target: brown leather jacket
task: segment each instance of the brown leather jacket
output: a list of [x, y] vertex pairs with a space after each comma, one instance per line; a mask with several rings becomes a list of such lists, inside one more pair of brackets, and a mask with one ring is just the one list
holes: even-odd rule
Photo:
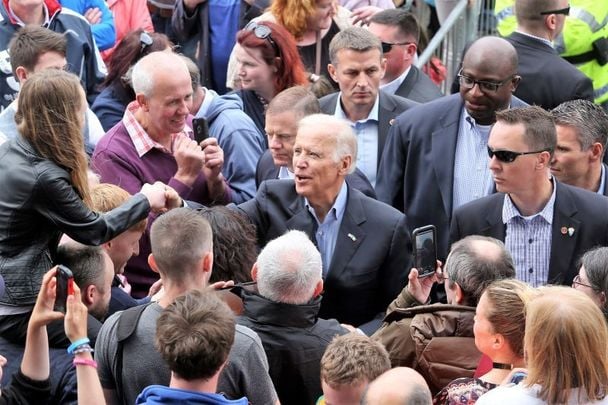
[[474, 343], [473, 327], [475, 307], [442, 304], [422, 305], [408, 292], [406, 287], [388, 308], [382, 327], [371, 337], [386, 346], [393, 367], [402, 366], [413, 368], [422, 374], [434, 395], [452, 380], [461, 377], [472, 377], [481, 356]]

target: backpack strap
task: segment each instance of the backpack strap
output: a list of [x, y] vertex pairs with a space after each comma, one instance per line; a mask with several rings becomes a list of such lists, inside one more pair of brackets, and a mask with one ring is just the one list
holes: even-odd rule
[[117, 363], [115, 380], [116, 386], [116, 394], [118, 397], [120, 403], [127, 404], [124, 394], [122, 380], [123, 382], [123, 352], [125, 342], [129, 340], [136, 330], [141, 316], [145, 310], [151, 303], [150, 301], [149, 303], [129, 308], [123, 311], [119, 316], [117, 323], [117, 328], [116, 337], [117, 341], [116, 364]]

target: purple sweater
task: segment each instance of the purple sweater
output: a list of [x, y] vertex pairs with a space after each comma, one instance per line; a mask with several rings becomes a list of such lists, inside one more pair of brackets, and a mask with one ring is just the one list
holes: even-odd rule
[[[224, 204], [230, 202], [230, 190], [227, 184], [225, 194], [221, 201], [214, 201], [210, 199], [204, 175], [202, 171], [191, 188], [173, 177], [177, 171], [177, 163], [172, 154], [156, 149], [152, 149], [140, 158], [122, 121], [103, 136], [96, 146], [91, 163], [93, 170], [100, 175], [102, 183], [109, 183], [117, 185], [132, 194], [138, 193], [143, 184], [158, 181], [165, 183], [174, 188], [183, 199], [197, 202], [205, 205], [218, 204]], [[140, 242], [140, 254], [129, 261], [125, 271], [129, 282], [133, 286], [132, 295], [139, 298], [147, 295], [148, 289], [153, 282], [158, 279], [158, 275], [150, 269], [147, 263], [147, 259], [150, 252], [149, 229], [154, 217], [149, 217], [148, 228]]]

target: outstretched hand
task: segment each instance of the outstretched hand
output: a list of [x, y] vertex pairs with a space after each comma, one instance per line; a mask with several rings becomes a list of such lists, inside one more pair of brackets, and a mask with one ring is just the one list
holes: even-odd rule
[[87, 318], [88, 314], [87, 307], [82, 303], [80, 291], [77, 285], [74, 283], [73, 287], [74, 293], [73, 295], [69, 295], [67, 299], [66, 312], [64, 326], [66, 335], [70, 340], [72, 342], [82, 338], [87, 337]]
[[438, 283], [443, 283], [444, 277], [441, 267], [443, 263], [437, 259], [436, 266], [436, 271], [431, 275], [425, 277], [419, 278], [419, 273], [416, 268], [412, 268], [408, 276], [408, 292], [419, 302], [424, 304], [428, 300], [433, 284]]
[[47, 325], [53, 321], [63, 318], [64, 314], [58, 311], [54, 311], [54, 307], [56, 295], [56, 276], [57, 266], [55, 266], [46, 273], [43, 277], [41, 287], [35, 304], [32, 313], [29, 323], [31, 327], [42, 327]]

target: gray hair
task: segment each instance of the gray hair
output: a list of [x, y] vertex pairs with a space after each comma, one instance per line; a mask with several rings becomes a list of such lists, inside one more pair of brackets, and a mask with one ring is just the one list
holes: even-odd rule
[[343, 49], [348, 49], [360, 52], [364, 52], [375, 49], [379, 50], [381, 56], [382, 54], [382, 48], [381, 41], [374, 35], [366, 29], [359, 27], [349, 27], [336, 34], [331, 41], [329, 47], [329, 55], [331, 63], [334, 65], [338, 64], [337, 53]]
[[305, 304], [313, 298], [315, 288], [322, 276], [322, 262], [320, 253], [304, 232], [293, 230], [269, 242], [258, 256], [257, 265], [258, 272], [257, 276], [258, 290], [261, 295], [273, 301], [291, 304]]
[[445, 266], [445, 271], [450, 281], [458, 284], [462, 291], [467, 305], [476, 306], [483, 292], [493, 281], [515, 277], [515, 268], [512, 257], [505, 247], [504, 243], [494, 238], [476, 235], [470, 235], [453, 244]]
[[155, 85], [154, 80], [157, 72], [169, 70], [174, 71], [178, 71], [180, 67], [186, 72], [190, 74], [186, 65], [181, 56], [171, 52], [157, 51], [149, 54], [140, 59], [133, 67], [130, 73], [130, 82], [135, 93], [142, 94], [147, 97], [151, 97]]
[[349, 154], [352, 158], [351, 165], [348, 171], [349, 174], [355, 171], [356, 167], [357, 149], [357, 138], [352, 128], [348, 122], [337, 117], [324, 114], [312, 114], [301, 119], [298, 124], [298, 132], [303, 128], [313, 128], [321, 131], [325, 131], [327, 139], [333, 138], [335, 144], [334, 155], [334, 159], [336, 163]]
[[266, 111], [266, 115], [280, 114], [286, 112], [293, 112], [296, 117], [300, 118], [308, 115], [320, 113], [321, 111], [319, 102], [317, 98], [310, 90], [303, 86], [295, 86], [286, 89], [277, 94], [270, 102]]
[[556, 125], [573, 127], [576, 131], [578, 140], [582, 150], [587, 150], [596, 142], [600, 143], [605, 151], [608, 140], [608, 114], [598, 105], [590, 101], [578, 99], [564, 102], [553, 109], [551, 113], [554, 119]]

